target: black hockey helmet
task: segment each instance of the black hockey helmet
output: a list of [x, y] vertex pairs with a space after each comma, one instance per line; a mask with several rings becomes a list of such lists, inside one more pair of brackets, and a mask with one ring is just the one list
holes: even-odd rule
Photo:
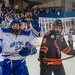
[[61, 26], [62, 28], [62, 21], [60, 19], [56, 19], [58, 20], [55, 20], [54, 24], [53, 22], [54, 27], [57, 26]]

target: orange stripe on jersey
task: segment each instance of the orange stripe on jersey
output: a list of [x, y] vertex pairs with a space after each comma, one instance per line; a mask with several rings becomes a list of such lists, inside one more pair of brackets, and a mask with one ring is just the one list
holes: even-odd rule
[[71, 51], [71, 47], [69, 47], [69, 49], [64, 53], [66, 54], [70, 52]]
[[56, 44], [56, 40], [54, 40], [54, 44]]
[[47, 51], [45, 50], [39, 50], [42, 52], [47, 53]]
[[62, 51], [64, 54], [65, 52], [66, 51], [70, 48], [68, 47], [63, 50]]
[[47, 53], [48, 49], [46, 46], [42, 46], [40, 50], [41, 51]]
[[59, 48], [58, 51], [59, 55], [61, 52]]
[[48, 47], [44, 46], [42, 46], [41, 49], [45, 49], [48, 50]]
[[57, 43], [55, 39], [54, 42], [54, 44], [59, 54], [61, 53], [61, 52]]
[[57, 44], [56, 47], [57, 48], [59, 48]]

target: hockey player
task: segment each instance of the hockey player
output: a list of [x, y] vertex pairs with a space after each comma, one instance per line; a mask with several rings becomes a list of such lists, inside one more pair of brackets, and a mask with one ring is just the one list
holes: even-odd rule
[[38, 25], [39, 25], [37, 21], [35, 20], [31, 21], [32, 27], [33, 28], [29, 31], [25, 31], [21, 30], [21, 24], [19, 20], [15, 19], [10, 23], [10, 28], [1, 28], [0, 31], [0, 51], [1, 55], [4, 59], [2, 63], [2, 75], [29, 75], [28, 70], [26, 64], [25, 56], [26, 58], [26, 56], [36, 54], [37, 51], [36, 50], [35, 46], [33, 46], [32, 44], [28, 43], [33, 40], [35, 36], [36, 37], [39, 35], [40, 29]]
[[61, 52], [62, 52], [68, 55], [75, 55], [75, 50], [71, 49], [71, 47], [68, 47], [68, 46], [65, 40], [63, 35], [61, 35], [62, 27], [62, 21], [60, 19], [56, 19], [58, 20], [55, 20], [53, 29], [54, 30], [50, 31], [44, 35], [40, 49], [39, 57], [40, 63], [40, 75], [52, 75], [52, 71], [54, 74], [55, 75], [66, 75], [64, 69], [62, 62], [61, 56]]

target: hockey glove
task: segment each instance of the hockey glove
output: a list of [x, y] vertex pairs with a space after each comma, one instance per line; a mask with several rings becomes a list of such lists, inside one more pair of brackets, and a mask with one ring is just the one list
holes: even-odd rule
[[42, 68], [47, 66], [47, 60], [44, 60], [45, 57], [46, 59], [46, 53], [42, 52], [40, 52], [39, 57], [39, 59], [38, 59], [40, 62], [40, 67]]
[[37, 20], [31, 20], [31, 25], [32, 23], [33, 28], [38, 28], [39, 26], [39, 24]]
[[30, 55], [31, 51], [30, 48], [26, 47], [27, 48], [23, 48], [20, 52], [19, 50], [19, 55], [23, 56], [27, 56]]
[[28, 42], [26, 43], [26, 47], [27, 47], [31, 49], [31, 53], [30, 54], [32, 55], [37, 53], [37, 50], [35, 46]]
[[39, 24], [37, 20], [32, 20], [31, 23], [32, 27], [38, 32], [42, 31], [41, 30], [41, 27], [40, 29]]
[[41, 60], [39, 57], [38, 61], [40, 61], [40, 66], [46, 66], [47, 65], [47, 61], [42, 58]]

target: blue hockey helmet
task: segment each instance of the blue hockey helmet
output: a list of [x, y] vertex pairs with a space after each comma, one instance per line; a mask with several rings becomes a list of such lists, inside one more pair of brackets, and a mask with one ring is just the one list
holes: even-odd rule
[[21, 25], [21, 22], [17, 19], [16, 19], [12, 20], [12, 22], [10, 24], [11, 27], [14, 23], [16, 23], [20, 25]]

